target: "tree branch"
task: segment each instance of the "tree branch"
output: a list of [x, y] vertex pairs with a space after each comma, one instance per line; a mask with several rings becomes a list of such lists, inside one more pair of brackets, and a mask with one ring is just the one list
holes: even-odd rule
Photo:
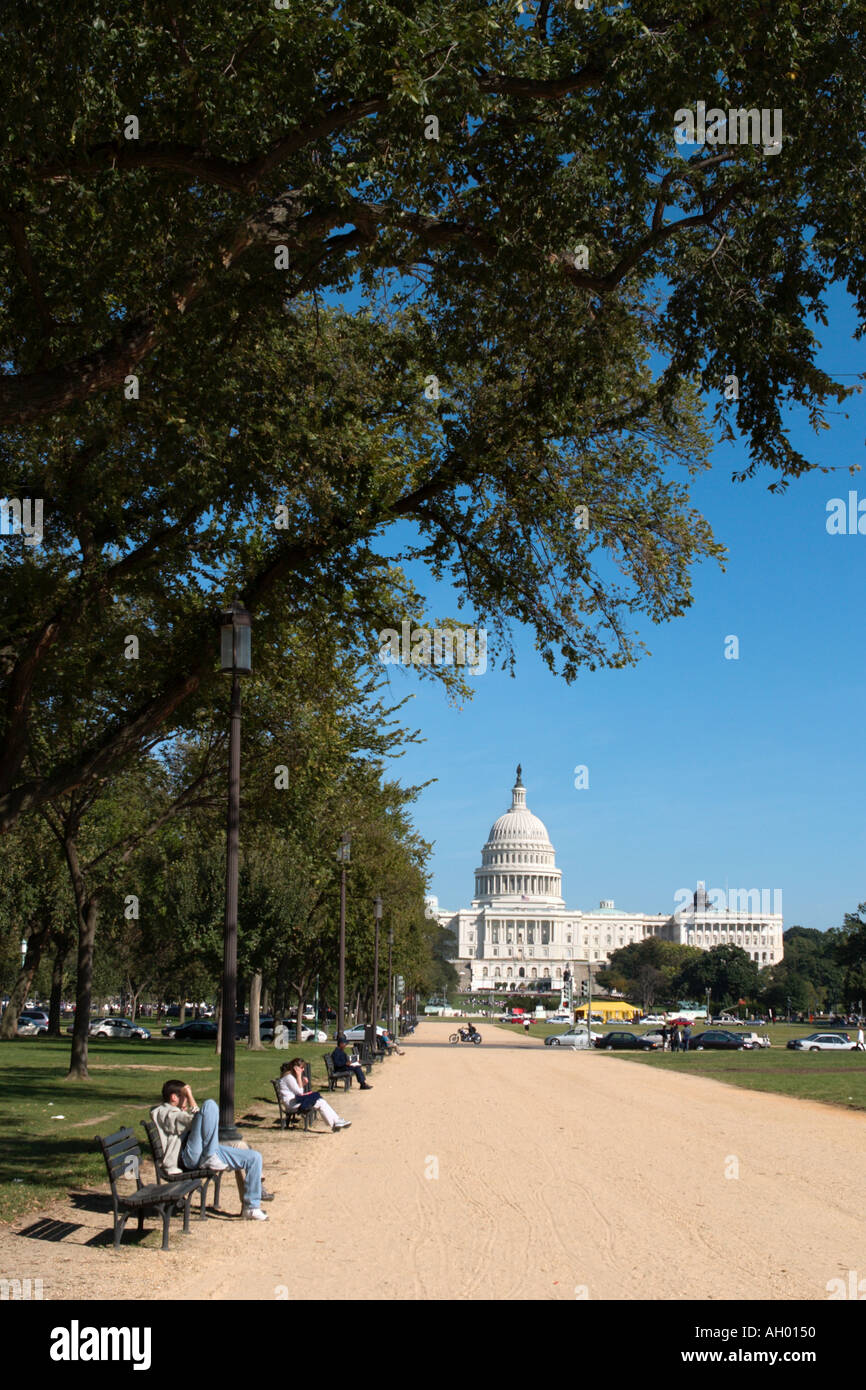
[[38, 316], [46, 342], [45, 351], [47, 356], [48, 343], [55, 329], [56, 325], [41, 284], [27, 238], [24, 218], [18, 213], [8, 209], [0, 209], [0, 219], [8, 229], [10, 239], [18, 265], [32, 293]]

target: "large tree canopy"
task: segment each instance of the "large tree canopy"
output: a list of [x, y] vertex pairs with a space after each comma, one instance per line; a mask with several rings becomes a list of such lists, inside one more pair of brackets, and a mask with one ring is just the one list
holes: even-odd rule
[[[513, 620], [532, 625], [546, 661], [565, 675], [636, 659], [636, 615], [668, 619], [688, 606], [692, 563], [719, 550], [688, 500], [687, 472], [704, 462], [708, 441], [696, 414], [701, 390], [722, 428], [744, 432], [748, 470], [768, 464], [779, 481], [810, 466], [785, 435], [785, 405], [803, 402], [820, 425], [825, 403], [846, 393], [814, 365], [825, 286], [838, 279], [866, 309], [863, 245], [864, 36], [853, 6], [713, 6], [693, 0], [613, 6], [450, 0], [242, 7], [217, 3], [182, 14], [169, 5], [9, 3], [1, 18], [6, 156], [0, 176], [0, 436], [5, 494], [45, 499], [43, 544], [3, 543], [1, 823], [116, 766], [144, 738], [173, 725], [213, 677], [213, 637], [202, 616], [215, 594], [241, 592], [267, 641], [288, 607], [311, 643], [323, 627], [352, 651], [375, 653], [375, 630], [425, 613], [402, 567], [419, 558], [504, 638]], [[675, 144], [675, 113], [696, 105], [782, 111], [783, 146]], [[98, 733], [71, 758], [29, 763], [34, 713], [63, 691], [103, 716]], [[105, 662], [122, 662], [128, 612], [148, 611], [139, 659], [105, 696]], [[739, 378], [738, 400], [721, 396], [728, 375]]]

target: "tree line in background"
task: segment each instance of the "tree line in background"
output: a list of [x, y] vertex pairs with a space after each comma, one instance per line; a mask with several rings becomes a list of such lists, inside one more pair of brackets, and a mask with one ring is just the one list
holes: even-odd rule
[[718, 1007], [735, 1006], [742, 1001], [778, 1014], [862, 1011], [862, 1002], [866, 997], [866, 902], [853, 913], [845, 914], [843, 926], [823, 931], [794, 925], [784, 932], [784, 957], [778, 964], [760, 968], [741, 947], [729, 943], [706, 950], [652, 938], [613, 951], [608, 965], [595, 976], [603, 988], [623, 993], [641, 1004], [644, 1013], [686, 999], [702, 1002], [709, 991], [712, 1004]]
[[[320, 997], [336, 1001], [340, 874], [336, 851], [342, 832], [352, 837], [347, 900], [347, 1000], [356, 1001], [364, 1017], [372, 1015], [373, 903], [377, 893], [384, 899], [383, 946], [390, 928], [394, 933], [394, 968], [412, 992], [442, 984], [441, 929], [424, 916], [425, 869], [430, 847], [416, 834], [409, 813], [420, 788], [403, 788], [384, 776], [386, 760], [418, 735], [401, 726], [382, 671], [371, 676], [324, 626], [314, 646], [285, 631], [282, 644], [257, 643], [254, 673], [244, 685], [238, 970], [250, 986], [249, 1007], [256, 1020], [261, 993], [276, 1010], [297, 1006], [299, 1018], [318, 985]], [[0, 867], [5, 890], [0, 905], [0, 975], [12, 998], [0, 1025], [0, 1038], [14, 1036], [19, 1009], [36, 986], [52, 999], [52, 1028], [58, 1031], [60, 998], [74, 984], [76, 1008], [70, 1076], [87, 1077], [87, 1029], [94, 995], [177, 1000], [214, 997], [221, 969], [225, 874], [228, 681], [198, 702], [172, 737], [133, 750], [119, 772], [57, 796], [20, 818], [0, 843]], [[71, 750], [90, 733], [60, 693], [39, 733]], [[18, 953], [22, 935], [28, 942], [23, 966]]]

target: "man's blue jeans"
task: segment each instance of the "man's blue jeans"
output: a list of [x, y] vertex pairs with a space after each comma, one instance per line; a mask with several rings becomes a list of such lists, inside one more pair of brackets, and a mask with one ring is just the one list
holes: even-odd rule
[[258, 1151], [219, 1145], [218, 1141], [219, 1109], [215, 1100], [209, 1099], [204, 1101], [199, 1111], [194, 1117], [182, 1150], [182, 1162], [186, 1170], [203, 1166], [205, 1159], [216, 1153], [231, 1170], [243, 1170], [245, 1183], [244, 1206], [260, 1207], [262, 1186], [262, 1156]]

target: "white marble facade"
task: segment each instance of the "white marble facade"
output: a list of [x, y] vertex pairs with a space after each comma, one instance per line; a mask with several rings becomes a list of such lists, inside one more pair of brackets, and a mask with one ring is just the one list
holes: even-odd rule
[[455, 912], [440, 909], [434, 898], [428, 910], [457, 936], [458, 952], [455, 961], [471, 990], [544, 988], [547, 980], [554, 991], [561, 988], [564, 972], [569, 969], [578, 981], [586, 976], [590, 960], [594, 966], [605, 964], [614, 950], [652, 935], [704, 948], [730, 942], [742, 947], [761, 968], [782, 959], [782, 914], [768, 912], [767, 895], [754, 894], [731, 909], [712, 908], [701, 884], [691, 902], [672, 913], [651, 914], [624, 912], [605, 899], [596, 910], [584, 912], [566, 907], [554, 849], [544, 823], [526, 807], [526, 792], [518, 765], [511, 806], [492, 826], [475, 873], [475, 894], [469, 907]]

